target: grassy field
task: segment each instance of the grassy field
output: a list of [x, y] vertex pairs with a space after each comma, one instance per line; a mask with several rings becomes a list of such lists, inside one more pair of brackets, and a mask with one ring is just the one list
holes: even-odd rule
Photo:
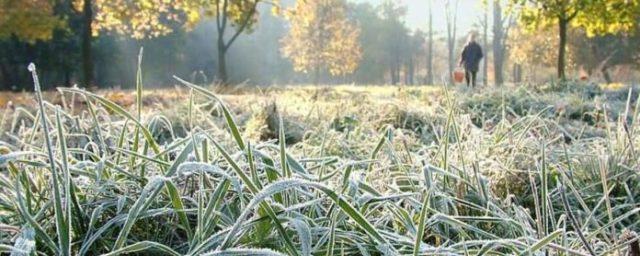
[[184, 82], [178, 88], [159, 91], [131, 91], [89, 92], [71, 87], [43, 95], [48, 100], [36, 101], [38, 94], [5, 94], [0, 153], [0, 251], [21, 255], [95, 255], [99, 254], [194, 255], [546, 255], [637, 255], [638, 246], [640, 185], [636, 144], [640, 145], [637, 88], [572, 84], [560, 88], [551, 86], [466, 89], [447, 87], [361, 87], [357, 86], [246, 88], [230, 93], [215, 93], [211, 90]]

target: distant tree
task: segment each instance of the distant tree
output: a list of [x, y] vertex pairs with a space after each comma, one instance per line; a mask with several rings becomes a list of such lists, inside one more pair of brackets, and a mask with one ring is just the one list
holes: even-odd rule
[[588, 37], [592, 37], [602, 35], [615, 35], [621, 33], [637, 33], [640, 20], [640, 0], [590, 0], [580, 15], [576, 16], [575, 21], [572, 26], [584, 29]]
[[403, 21], [407, 11], [406, 6], [398, 4], [394, 1], [387, 0], [376, 6], [369, 3], [363, 3], [351, 4], [349, 10], [349, 18], [357, 24], [360, 30], [359, 42], [362, 48], [362, 58], [354, 75], [355, 82], [367, 84], [377, 83], [396, 84], [400, 83], [403, 74], [405, 84], [412, 84], [416, 82], [418, 66], [427, 62], [425, 42], [426, 34], [418, 30], [412, 32]]
[[81, 45], [83, 73], [83, 82], [85, 86], [89, 87], [93, 86], [94, 80], [94, 66], [92, 53], [93, 21], [93, 11], [92, 0], [82, 0], [82, 29], [81, 37], [82, 35]]
[[19, 0], [0, 0], [0, 39], [5, 39], [13, 36], [19, 40], [33, 43], [37, 40], [50, 40], [53, 35], [53, 31], [58, 28], [62, 28], [66, 25], [63, 18], [58, 16], [54, 12], [55, 1], [49, 0], [33, 0], [29, 1]]
[[504, 10], [502, 0], [493, 0], [493, 26], [492, 30], [493, 36], [492, 46], [493, 50], [494, 74], [494, 81], [496, 85], [502, 85], [504, 81], [504, 64], [507, 53], [507, 38], [509, 38], [509, 32], [514, 24], [514, 16], [512, 11], [508, 11], [506, 15], [502, 14]]
[[[511, 46], [508, 53], [510, 61], [516, 65], [522, 65], [525, 70], [522, 71], [527, 71], [530, 77], [536, 78], [541, 75], [541, 67], [554, 67], [557, 62], [557, 52], [559, 40], [553, 36], [557, 34], [558, 27], [554, 27], [546, 30], [541, 30], [536, 33], [532, 33], [526, 28], [519, 26], [515, 26], [509, 34], [508, 42]], [[567, 46], [566, 59], [566, 65], [569, 67], [574, 67], [573, 56], [573, 49]]]
[[406, 53], [409, 46], [409, 31], [403, 19], [407, 11], [406, 6], [402, 6], [391, 0], [386, 0], [378, 7], [380, 15], [382, 19], [382, 23], [378, 29], [378, 33], [383, 37], [379, 40], [383, 40], [383, 48], [381, 49], [384, 53], [381, 62], [387, 64], [389, 73], [390, 81], [392, 85], [400, 84], [400, 76], [404, 59], [406, 59]]
[[557, 60], [557, 77], [562, 80], [566, 77], [565, 71], [566, 51], [568, 29], [570, 24], [575, 18], [579, 14], [585, 10], [588, 0], [563, 0], [559, 1], [555, 0], [517, 0], [527, 7], [521, 11], [521, 21], [535, 27], [544, 26], [548, 26], [556, 23], [558, 27], [559, 38]]
[[353, 2], [349, 8], [351, 11], [350, 19], [360, 28], [359, 40], [362, 50], [362, 57], [357, 69], [352, 76], [355, 82], [367, 84], [380, 84], [385, 83], [385, 74], [388, 68], [386, 58], [388, 56], [386, 47], [390, 37], [386, 29], [382, 29], [385, 22], [380, 15], [378, 9], [370, 3], [361, 3], [353, 4]]
[[415, 83], [416, 70], [418, 69], [419, 58], [422, 58], [425, 54], [425, 33], [418, 28], [413, 34], [408, 37], [408, 41], [405, 50], [405, 84], [410, 85], [416, 84]]
[[297, 2], [294, 8], [287, 11], [286, 16], [291, 23], [290, 33], [282, 41], [282, 47], [283, 55], [291, 60], [296, 71], [305, 73], [314, 72], [313, 81], [317, 86], [322, 69], [326, 69], [331, 75], [340, 75], [349, 74], [355, 71], [361, 58], [361, 49], [358, 39], [360, 30], [347, 19], [346, 6], [344, 0], [309, 0]]
[[[456, 64], [455, 51], [456, 44], [457, 24], [457, 17], [459, 0], [446, 0], [445, 5], [445, 9], [447, 28], [447, 36], [448, 58], [448, 76], [450, 81], [453, 77], [453, 72], [455, 68]], [[453, 1], [453, 8], [451, 1]]]
[[[228, 76], [226, 56], [230, 47], [243, 32], [249, 31], [257, 21], [257, 7], [259, 3], [268, 1], [259, 0], [190, 0], [178, 1], [154, 0], [137, 1], [119, 0], [74, 0], [76, 7], [84, 16], [85, 26], [83, 33], [83, 57], [85, 68], [85, 80], [91, 80], [92, 76], [91, 50], [91, 35], [95, 36], [102, 31], [110, 32], [128, 36], [135, 39], [151, 38], [165, 35], [184, 25], [188, 29], [192, 28], [203, 20], [214, 17], [216, 21], [217, 36], [218, 65], [217, 70], [218, 78], [223, 84], [227, 84], [229, 76]], [[230, 26], [236, 29], [231, 33], [227, 33]], [[268, 2], [276, 5], [277, 1]], [[225, 38], [230, 35], [229, 39]]]
[[[173, 5], [167, 1], [161, 0], [132, 1], [122, 0], [19, 0], [0, 0], [0, 39], [12, 37], [19, 41], [31, 43], [38, 41], [49, 41], [55, 37], [55, 41], [44, 47], [40, 46], [38, 51], [41, 56], [48, 56], [46, 49], [64, 49], [66, 58], [70, 58], [66, 49], [75, 45], [73, 37], [78, 33], [81, 43], [81, 47], [83, 82], [85, 86], [92, 86], [94, 76], [92, 50], [92, 38], [98, 35], [99, 31], [114, 31], [136, 38], [165, 34], [171, 31], [166, 22], [173, 20], [170, 11]], [[65, 79], [65, 83], [70, 82], [70, 64], [63, 60]]]
[[587, 32], [581, 29], [575, 32], [573, 36], [573, 40], [570, 40], [568, 48], [574, 52], [574, 63], [580, 63], [580, 67], [584, 69], [590, 77], [599, 74], [606, 83], [612, 83], [614, 80], [610, 73], [610, 68], [619, 65], [631, 65], [638, 66], [640, 63], [638, 56], [640, 56], [640, 50], [634, 42], [640, 40], [638, 33], [628, 33], [612, 35], [595, 36], [591, 37], [587, 35]]
[[640, 8], [640, 0], [525, 0], [512, 0], [524, 7], [521, 12], [521, 21], [532, 28], [547, 27], [554, 24], [558, 26], [558, 33], [559, 37], [557, 61], [557, 75], [559, 79], [565, 79], [565, 70], [566, 48], [568, 40], [567, 36], [570, 26], [583, 28], [592, 35], [599, 34], [606, 34], [615, 33], [629, 29], [637, 24], [638, 12]]
[[121, 0], [73, 0], [74, 7], [82, 21], [81, 36], [81, 45], [83, 73], [83, 82], [85, 86], [93, 86], [94, 78], [94, 70], [92, 45], [93, 37], [98, 36], [100, 32], [115, 33], [137, 39], [150, 38], [168, 34], [173, 31], [173, 24], [177, 24], [180, 19], [175, 5], [168, 1], [160, 0], [133, 1]]
[[640, 51], [635, 43], [640, 39], [640, 0], [612, 0], [606, 1], [594, 1], [587, 5], [584, 11], [585, 15], [578, 15], [574, 25], [579, 28], [578, 36], [579, 40], [573, 40], [574, 47], [578, 48], [576, 56], [577, 61], [585, 65], [582, 66], [590, 71], [596, 70], [600, 72], [604, 80], [609, 83], [614, 81], [609, 73], [609, 68], [615, 65], [626, 64], [638, 65], [638, 55]]
[[8, 89], [13, 90], [22, 89], [21, 78], [25, 74], [24, 68], [25, 56], [33, 62], [38, 50], [46, 50], [44, 49], [36, 49], [36, 44], [51, 41], [54, 37], [55, 32], [61, 30], [66, 29], [67, 25], [64, 19], [56, 13], [57, 2], [50, 0], [0, 0], [0, 82], [4, 89]]
[[[176, 3], [186, 14], [186, 23], [188, 27], [193, 27], [201, 21], [213, 17], [216, 23], [217, 41], [216, 45], [218, 65], [217, 70], [218, 78], [224, 85], [228, 85], [229, 79], [227, 64], [227, 54], [230, 48], [241, 34], [245, 32], [250, 32], [258, 20], [258, 13], [257, 8], [260, 3], [270, 4], [277, 8], [277, 0], [270, 1], [264, 0], [185, 0]], [[228, 29], [234, 28], [232, 31]]]
[[[483, 35], [483, 44], [482, 44], [485, 49], [485, 53], [488, 48], [488, 29], [489, 25], [488, 12], [488, 6], [487, 4], [483, 4], [484, 10], [482, 23]], [[488, 85], [488, 57], [486, 57], [482, 59], [483, 65], [483, 85], [486, 86]], [[495, 58], [495, 54], [494, 52], [494, 56]]]
[[434, 35], [433, 28], [433, 9], [432, 11], [433, 5], [433, 0], [428, 0], [429, 5], [428, 7], [429, 11], [428, 16], [428, 30], [427, 57], [427, 64], [426, 62], [427, 76], [426, 81], [428, 85], [433, 85], [434, 81], [433, 76], [433, 35]]

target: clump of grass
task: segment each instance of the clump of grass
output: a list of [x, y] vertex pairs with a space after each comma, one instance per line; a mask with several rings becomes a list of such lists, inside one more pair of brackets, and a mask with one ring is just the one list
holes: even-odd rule
[[282, 117], [280, 113], [275, 102], [271, 102], [261, 106], [256, 110], [252, 114], [245, 123], [245, 133], [244, 135], [251, 139], [265, 141], [278, 138], [281, 129], [280, 126], [280, 118], [282, 118], [283, 126], [286, 131], [285, 136], [286, 143], [290, 145], [302, 141], [304, 136], [304, 127], [292, 118], [289, 117]]

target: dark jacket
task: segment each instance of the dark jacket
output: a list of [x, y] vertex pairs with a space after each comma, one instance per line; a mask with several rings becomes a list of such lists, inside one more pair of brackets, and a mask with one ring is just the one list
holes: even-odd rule
[[479, 68], [479, 62], [483, 57], [483, 53], [481, 48], [479, 44], [473, 41], [466, 44], [462, 52], [461, 57], [460, 64], [463, 64], [465, 69], [473, 72], [477, 72]]

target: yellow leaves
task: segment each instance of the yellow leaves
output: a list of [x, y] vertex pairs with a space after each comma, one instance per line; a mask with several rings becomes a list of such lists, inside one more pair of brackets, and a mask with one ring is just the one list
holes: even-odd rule
[[273, 16], [280, 16], [282, 13], [282, 9], [279, 5], [275, 5], [271, 8], [271, 12]]
[[83, 0], [73, 0], [71, 1], [71, 5], [73, 9], [73, 10], [79, 13], [82, 12], [84, 3], [83, 4]]
[[173, 32], [173, 26], [178, 23], [179, 16], [171, 1], [163, 0], [140, 0], [136, 1], [120, 0], [94, 0], [94, 7], [97, 11], [95, 17], [93, 25], [95, 31], [107, 31], [127, 35], [133, 38], [138, 39], [157, 37]]
[[602, 83], [598, 85], [600, 86], [599, 87], [604, 90], [621, 90], [628, 87], [629, 86], [623, 83]]
[[[194, 27], [201, 21], [208, 18], [215, 17], [218, 15], [225, 16], [231, 26], [239, 26], [244, 23], [249, 14], [253, 13], [247, 24], [247, 29], [249, 29], [257, 22], [258, 14], [255, 9], [259, 3], [268, 3], [273, 5], [272, 12], [276, 13], [280, 12], [278, 4], [278, 0], [269, 1], [261, 0], [185, 0], [172, 3], [174, 8], [184, 15], [183, 20], [184, 25], [189, 29]], [[226, 13], [225, 10], [225, 4], [226, 6]]]
[[282, 41], [282, 47], [283, 55], [291, 60], [295, 71], [304, 73], [321, 68], [325, 68], [333, 75], [342, 75], [351, 73], [355, 71], [362, 56], [362, 51], [359, 44], [359, 29], [348, 21], [346, 17], [345, 3], [341, 0], [309, 0], [297, 2], [294, 9], [285, 11], [286, 18], [292, 23], [289, 33]]
[[358, 40], [360, 31], [352, 25], [346, 22], [338, 29], [338, 33], [335, 39], [330, 41], [328, 51], [333, 55], [328, 64], [329, 72], [333, 75], [341, 75], [353, 73], [357, 69], [359, 62], [362, 57], [362, 52]]
[[[251, 27], [257, 20], [257, 14], [253, 10], [261, 0], [182, 0], [178, 1], [166, 0], [92, 0], [94, 18], [92, 22], [93, 36], [97, 36], [102, 32], [114, 33], [128, 36], [136, 39], [151, 38], [165, 35], [180, 27], [192, 28], [203, 19], [217, 15], [216, 8], [222, 9], [225, 2], [227, 3], [226, 17], [232, 26], [242, 24], [249, 13], [253, 13], [249, 20], [247, 28]], [[57, 0], [0, 0], [0, 38], [15, 35], [21, 40], [32, 42], [36, 40], [49, 40], [52, 36], [52, 31], [57, 28], [65, 28], [67, 21], [53, 14], [53, 6]], [[82, 15], [84, 0], [71, 0], [71, 7], [76, 11], [78, 15]]]
[[64, 28], [66, 24], [63, 19], [54, 15], [53, 10], [53, 2], [49, 0], [0, 0], [0, 38], [4, 38], [14, 35], [20, 40], [34, 43], [37, 40], [49, 40], [52, 36], [53, 30], [59, 28]]
[[588, 36], [593, 36], [607, 34], [614, 34], [622, 32], [628, 32], [637, 29], [640, 18], [640, 0], [597, 0], [593, 1], [579, 0], [568, 0], [564, 1], [546, 0], [531, 1], [520, 10], [520, 24], [524, 26], [528, 31], [533, 32], [540, 28], [547, 28], [558, 23], [559, 18], [570, 19], [570, 25], [575, 28], [584, 28]]
[[[517, 63], [532, 66], [538, 65], [547, 66], [553, 66], [557, 64], [557, 56], [559, 44], [558, 35], [558, 29], [556, 25], [545, 30], [538, 30], [534, 33], [520, 27], [515, 27], [509, 34], [509, 49], [510, 59]], [[569, 67], [575, 67], [577, 64], [575, 60], [575, 49], [572, 47], [567, 47], [566, 56], [566, 65]]]
[[584, 15], [578, 15], [573, 25], [576, 27], [584, 27], [588, 36], [592, 37], [597, 35], [623, 33], [630, 32], [637, 29], [638, 21], [640, 18], [640, 0], [609, 0], [607, 1], [595, 1], [584, 9]]

